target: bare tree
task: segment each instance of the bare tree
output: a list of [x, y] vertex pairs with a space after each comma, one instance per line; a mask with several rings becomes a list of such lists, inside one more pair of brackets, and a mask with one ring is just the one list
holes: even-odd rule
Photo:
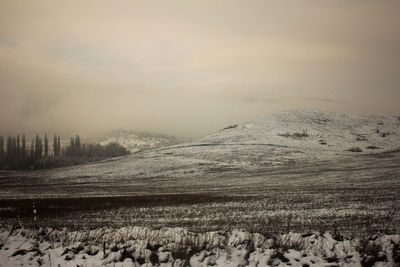
[[35, 157], [36, 159], [40, 159], [42, 157], [43, 153], [43, 147], [41, 137], [40, 139], [39, 135], [36, 135], [35, 142]]
[[4, 159], [4, 140], [2, 136], [0, 136], [0, 161], [3, 161]]
[[57, 156], [61, 156], [61, 138], [60, 135], [57, 139]]
[[30, 158], [32, 161], [35, 157], [35, 142], [32, 138], [32, 140], [30, 144]]
[[57, 141], [57, 156], [60, 156], [61, 154], [61, 140], [60, 136], [58, 136]]
[[21, 157], [20, 141], [20, 136], [18, 135], [16, 139], [16, 158], [19, 162], [19, 160]]
[[53, 142], [53, 154], [55, 157], [58, 156], [58, 151], [57, 153], [58, 146], [57, 137], [58, 136], [54, 135]]
[[21, 157], [24, 161], [25, 160], [27, 156], [26, 153], [26, 138], [25, 134], [23, 134], [22, 139], [21, 153]]
[[48, 141], [47, 134], [45, 134], [44, 141], [44, 155], [47, 157], [49, 153], [48, 154], [49, 150]]

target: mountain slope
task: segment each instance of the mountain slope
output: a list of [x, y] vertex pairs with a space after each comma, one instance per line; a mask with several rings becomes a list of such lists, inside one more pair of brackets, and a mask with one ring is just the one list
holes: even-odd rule
[[322, 111], [288, 111], [273, 114], [253, 121], [229, 127], [228, 128], [200, 139], [197, 143], [222, 144], [267, 144], [294, 147], [313, 151], [342, 152], [354, 147], [358, 147], [366, 153], [379, 151], [379, 152], [396, 149], [400, 146], [400, 120], [395, 117], [385, 116], [346, 114]]
[[[201, 173], [220, 173], [232, 171], [240, 172], [257, 171], [267, 168], [281, 165], [314, 164], [321, 161], [344, 160], [358, 155], [379, 153], [400, 149], [400, 122], [398, 118], [386, 116], [346, 114], [322, 111], [287, 111], [269, 115], [253, 121], [231, 126], [193, 142], [161, 149], [147, 153], [142, 157], [160, 161], [157, 164], [158, 171], [149, 175], [157, 175], [161, 173], [167, 175]], [[148, 168], [144, 173], [149, 173]]]
[[176, 137], [164, 135], [148, 133], [144, 132], [138, 132], [123, 130], [117, 130], [119, 131], [114, 131], [99, 139], [100, 145], [105, 145], [112, 142], [116, 142], [120, 144], [125, 147], [132, 153], [149, 149], [163, 147], [179, 143]]
[[[276, 171], [291, 171], [291, 166], [296, 166], [293, 170], [298, 171], [304, 168], [316, 172], [321, 168], [333, 169], [337, 166], [346, 166], [350, 168], [360, 165], [365, 166], [374, 162], [377, 158], [365, 154], [374, 154], [400, 149], [400, 122], [396, 117], [367, 115], [349, 115], [331, 112], [311, 111], [289, 111], [274, 114], [249, 122], [230, 127], [212, 134], [193, 142], [143, 151], [121, 159], [98, 163], [51, 170], [41, 172], [36, 174], [47, 182], [68, 180], [69, 183], [99, 183], [119, 180], [123, 182], [127, 181], [138, 182], [144, 179], [160, 177], [159, 181], [152, 186], [162, 188], [168, 183], [172, 183], [184, 178], [188, 182], [196, 184], [201, 182], [210, 181], [216, 177], [237, 177], [249, 175], [270, 175]], [[361, 152], [348, 151], [353, 148], [360, 148], [352, 150]], [[231, 183], [239, 184], [236, 179]]]

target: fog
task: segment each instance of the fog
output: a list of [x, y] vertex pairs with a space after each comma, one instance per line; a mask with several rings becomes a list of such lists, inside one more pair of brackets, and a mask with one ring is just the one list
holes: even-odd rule
[[241, 1], [228, 0], [190, 1], [26, 1], [1, 0], [0, 5], [0, 133], [4, 134], [28, 131], [46, 131], [50, 133], [67, 131], [83, 133], [120, 129], [141, 130], [183, 136], [201, 136], [237, 122], [251, 120], [276, 111], [291, 109], [319, 109], [336, 111], [400, 115], [400, 1], [267, 1], [263, 0]]

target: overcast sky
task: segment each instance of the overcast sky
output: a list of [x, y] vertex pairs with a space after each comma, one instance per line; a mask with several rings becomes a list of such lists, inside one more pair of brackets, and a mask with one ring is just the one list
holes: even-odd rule
[[265, 0], [237, 1], [232, 0], [170, 1], [100, 1], [44, 1], [0, 0], [0, 132], [6, 134], [21, 131], [65, 131], [82, 132], [115, 129], [119, 128], [150, 131], [185, 136], [201, 136], [236, 122], [251, 120], [276, 111], [291, 109], [320, 109], [338, 111], [400, 115], [400, 1], [328, 1], [318, 0], [269, 1]]

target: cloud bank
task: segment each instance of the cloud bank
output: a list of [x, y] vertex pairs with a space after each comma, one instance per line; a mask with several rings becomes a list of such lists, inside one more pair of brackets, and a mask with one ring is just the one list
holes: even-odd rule
[[152, 131], [178, 135], [200, 136], [239, 121], [250, 120], [278, 110], [312, 108], [348, 112], [400, 114], [400, 26], [400, 1], [258, 1], [63, 1], [0, 1], [0, 132], [6, 134], [21, 131], [101, 131], [118, 128]]

